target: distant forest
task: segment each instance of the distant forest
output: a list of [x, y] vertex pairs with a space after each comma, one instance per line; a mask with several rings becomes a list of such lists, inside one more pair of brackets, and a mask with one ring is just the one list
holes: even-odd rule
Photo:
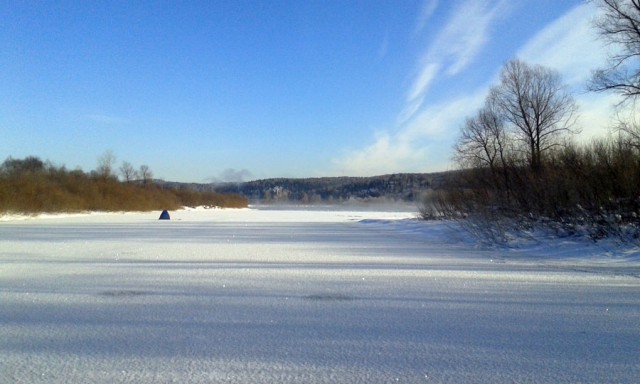
[[[419, 202], [426, 191], [442, 187], [447, 179], [451, 177], [451, 173], [400, 173], [387, 175], [368, 177], [331, 177], [309, 178], [276, 178], [237, 183], [209, 184], [186, 184], [190, 189], [202, 191], [213, 191], [226, 194], [238, 194], [255, 203], [334, 204], [350, 201], [373, 202]], [[185, 184], [167, 182], [161, 182], [161, 185], [174, 188]]]

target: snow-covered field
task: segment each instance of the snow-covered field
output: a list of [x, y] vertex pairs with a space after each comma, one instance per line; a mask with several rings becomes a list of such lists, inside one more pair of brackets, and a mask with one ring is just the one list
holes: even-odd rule
[[240, 210], [188, 210], [172, 212], [172, 221], [156, 221], [160, 212], [37, 217], [33, 218], [4, 217], [0, 224], [0, 383], [556, 383], [637, 383], [640, 377], [640, 253], [636, 248], [553, 239], [525, 242], [512, 249], [482, 249], [452, 223], [415, 221], [413, 212], [325, 211], [244, 209]]

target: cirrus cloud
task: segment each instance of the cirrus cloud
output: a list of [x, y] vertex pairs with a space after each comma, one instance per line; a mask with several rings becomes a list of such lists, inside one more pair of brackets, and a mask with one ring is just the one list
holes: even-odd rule
[[462, 3], [452, 11], [452, 16], [446, 23], [422, 55], [414, 80], [407, 95], [406, 101], [407, 105], [401, 113], [399, 119], [401, 123], [410, 119], [420, 108], [433, 81], [438, 78], [448, 78], [459, 74], [477, 59], [485, 45], [489, 42], [492, 26], [504, 16], [507, 10], [506, 1], [491, 2], [487, 1], [469, 0]]
[[[481, 107], [490, 88], [497, 83], [501, 67], [486, 75], [488, 80], [481, 86], [442, 100], [429, 93], [432, 82], [439, 80], [456, 81], [456, 76], [465, 72], [474, 61], [480, 59], [485, 52], [484, 47], [491, 42], [491, 27], [503, 19], [508, 9], [506, 2], [466, 1], [453, 11], [454, 16], [443, 26], [433, 42], [425, 50], [419, 61], [419, 67], [407, 92], [404, 108], [400, 113], [395, 127], [376, 132], [371, 142], [362, 147], [347, 151], [340, 158], [333, 160], [334, 174], [365, 175], [401, 172], [421, 172], [442, 171], [450, 168], [451, 148], [466, 117], [471, 115]], [[583, 131], [581, 138], [586, 139], [606, 133], [612, 114], [612, 105], [615, 99], [615, 95], [587, 93], [584, 87], [594, 69], [603, 64], [606, 59], [606, 50], [598, 39], [591, 25], [591, 21], [597, 14], [594, 6], [589, 3], [578, 5], [541, 29], [527, 41], [523, 42], [513, 56], [534, 64], [539, 64], [558, 70], [565, 81], [575, 92], [575, 97], [581, 112], [579, 122]]]

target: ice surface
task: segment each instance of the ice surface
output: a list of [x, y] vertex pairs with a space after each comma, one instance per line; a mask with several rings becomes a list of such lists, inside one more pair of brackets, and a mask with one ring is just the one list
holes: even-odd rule
[[171, 211], [172, 221], [157, 221], [158, 213], [100, 214], [26, 218], [6, 217], [0, 225], [0, 383], [544, 383], [633, 383], [640, 377], [640, 266], [637, 249], [549, 239], [506, 249], [482, 249], [453, 223], [416, 221], [412, 212], [268, 210], [198, 210]]

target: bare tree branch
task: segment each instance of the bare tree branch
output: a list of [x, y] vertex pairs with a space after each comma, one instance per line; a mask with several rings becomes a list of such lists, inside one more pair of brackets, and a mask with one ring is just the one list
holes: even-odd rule
[[598, 31], [602, 40], [608, 45], [618, 48], [618, 52], [610, 54], [607, 67], [595, 70], [588, 85], [589, 90], [597, 92], [612, 91], [622, 96], [621, 104], [637, 98], [640, 94], [640, 0], [592, 0], [602, 10], [602, 16], [595, 20], [594, 25]]
[[129, 162], [125, 161], [124, 161], [119, 169], [124, 181], [128, 183], [132, 181], [138, 177], [138, 173], [137, 172]]

